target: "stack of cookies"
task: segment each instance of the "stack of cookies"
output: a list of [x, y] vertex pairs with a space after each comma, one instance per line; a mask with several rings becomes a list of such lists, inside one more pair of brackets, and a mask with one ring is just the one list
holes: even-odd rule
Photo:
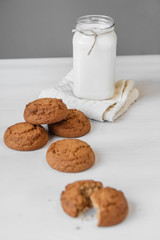
[[[7, 146], [12, 149], [22, 151], [29, 151], [36, 150], [42, 147], [47, 143], [49, 138], [48, 133], [40, 124], [47, 124], [49, 129], [50, 133], [55, 135], [67, 138], [75, 138], [80, 137], [86, 134], [90, 131], [91, 127], [90, 123], [87, 117], [82, 112], [75, 109], [68, 109], [61, 99], [51, 98], [41, 98], [43, 99], [38, 99], [32, 102], [27, 105], [24, 111], [24, 118], [26, 122], [21, 122], [9, 127], [6, 131], [4, 135], [4, 141]], [[89, 168], [94, 164], [95, 160], [95, 156], [93, 151], [89, 145], [85, 142], [78, 139], [66, 139], [64, 140], [60, 140], [52, 143], [47, 152], [46, 158], [49, 165], [53, 168], [60, 171], [67, 172], [79, 172], [85, 170]]]
[[[25, 122], [21, 122], [11, 126], [7, 129], [4, 135], [4, 141], [7, 146], [12, 149], [22, 151], [30, 151], [42, 148], [49, 140], [48, 131], [40, 124], [47, 124], [50, 133], [65, 138], [70, 138], [53, 142], [49, 147], [46, 154], [46, 158], [49, 165], [54, 169], [63, 172], [68, 172], [72, 173], [84, 171], [92, 166], [95, 161], [95, 155], [91, 147], [85, 142], [78, 139], [72, 139], [75, 138], [80, 137], [86, 134], [90, 131], [91, 127], [90, 123], [86, 116], [82, 112], [75, 109], [68, 109], [61, 99], [51, 98], [41, 98], [43, 99], [38, 99], [25, 106], [24, 115]], [[92, 180], [85, 180], [79, 181], [67, 185], [65, 191], [62, 192], [61, 197], [61, 204], [64, 211], [69, 215], [73, 217], [77, 217], [86, 208], [96, 207], [98, 210], [98, 226], [112, 226], [124, 220], [128, 211], [128, 206], [126, 198], [121, 191], [109, 187], [103, 188], [102, 182], [96, 182]]]

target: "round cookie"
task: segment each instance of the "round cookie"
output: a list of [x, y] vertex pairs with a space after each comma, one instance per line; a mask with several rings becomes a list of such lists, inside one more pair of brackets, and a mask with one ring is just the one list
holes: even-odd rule
[[62, 192], [61, 197], [61, 204], [64, 211], [69, 215], [73, 217], [76, 217], [83, 211], [87, 208], [91, 208], [92, 206], [91, 200], [90, 199], [90, 195], [94, 192], [102, 188], [103, 187], [101, 182], [97, 182], [92, 180], [80, 180], [82, 181], [77, 181], [68, 185], [65, 187], [65, 191]]
[[32, 102], [27, 105], [24, 111], [24, 117], [25, 121], [36, 125], [45, 124], [49, 124], [57, 122], [62, 120], [66, 118], [68, 114], [68, 110], [66, 106], [62, 101], [61, 99], [51, 98], [40, 98], [42, 99], [38, 99]]
[[19, 122], [21, 123], [18, 123], [9, 127], [5, 132], [4, 137], [4, 141], [7, 146], [12, 149], [22, 151], [30, 151], [38, 149], [44, 146], [48, 141], [48, 134], [46, 130], [41, 126], [36, 126], [29, 123], [23, 122]]
[[46, 158], [49, 165], [53, 168], [59, 171], [66, 172], [74, 173], [75, 172], [80, 172], [85, 170], [89, 168], [94, 164], [95, 160], [95, 155], [93, 151], [89, 145], [85, 142], [78, 139], [63, 139], [65, 140], [60, 140], [55, 142], [51, 144], [47, 151]]
[[68, 115], [66, 119], [56, 123], [48, 125], [48, 127], [51, 133], [62, 137], [71, 138], [80, 137], [86, 134], [90, 131], [91, 127], [90, 122], [83, 112], [80, 111], [75, 109], [69, 109], [68, 111]]
[[117, 224], [124, 220], [126, 218], [128, 211], [128, 204], [126, 199], [124, 195], [121, 191], [116, 191], [118, 190], [108, 187], [104, 188], [103, 188], [95, 192], [91, 195], [91, 199], [93, 206], [97, 208], [98, 212], [97, 216], [98, 220], [98, 226], [112, 226]]

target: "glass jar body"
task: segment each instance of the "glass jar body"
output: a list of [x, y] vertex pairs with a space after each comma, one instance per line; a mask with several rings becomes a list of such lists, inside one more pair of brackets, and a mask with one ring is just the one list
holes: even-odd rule
[[[73, 90], [74, 95], [80, 98], [95, 100], [100, 100], [112, 98], [114, 94], [115, 86], [115, 70], [116, 52], [117, 38], [113, 27], [107, 31], [97, 35], [96, 40], [93, 34], [89, 36], [82, 33], [78, 31], [75, 32], [73, 38], [73, 73], [74, 77]], [[92, 46], [93, 48], [88, 56], [88, 53]], [[96, 45], [93, 46], [94, 40]]]

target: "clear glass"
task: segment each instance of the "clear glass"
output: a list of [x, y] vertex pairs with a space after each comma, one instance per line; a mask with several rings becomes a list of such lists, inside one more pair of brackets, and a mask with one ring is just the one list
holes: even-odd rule
[[74, 79], [73, 88], [73, 92], [76, 97], [87, 99], [96, 100], [100, 100], [112, 98], [114, 94], [115, 86], [115, 70], [116, 50], [117, 40], [116, 35], [114, 31], [114, 20], [108, 16], [94, 15], [90, 15], [86, 16], [80, 17], [77, 21], [75, 33], [73, 37], [73, 71]]

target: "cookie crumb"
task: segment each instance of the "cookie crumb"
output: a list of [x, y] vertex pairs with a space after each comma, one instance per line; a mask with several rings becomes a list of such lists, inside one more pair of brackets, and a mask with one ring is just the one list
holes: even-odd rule
[[78, 226], [76, 226], [76, 230], [79, 230], [81, 228]]
[[88, 220], [85, 215], [81, 214], [81, 220], [83, 221], [87, 221]]

